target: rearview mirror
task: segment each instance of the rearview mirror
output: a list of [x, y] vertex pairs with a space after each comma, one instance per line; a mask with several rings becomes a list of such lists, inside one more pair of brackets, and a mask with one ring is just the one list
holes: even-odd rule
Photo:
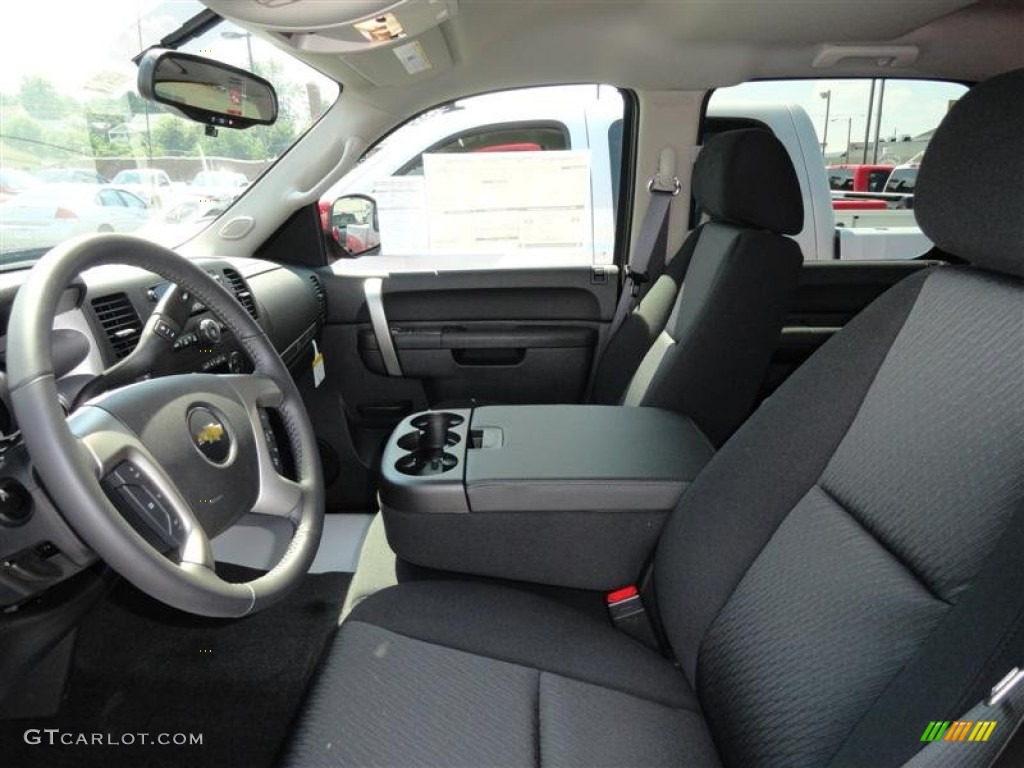
[[167, 106], [173, 111], [189, 119], [211, 126], [242, 129], [257, 125], [274, 124], [278, 113], [278, 101], [273, 86], [266, 80], [244, 70], [216, 61], [193, 55], [165, 49], [151, 49], [145, 53], [139, 62], [138, 91], [142, 97]]

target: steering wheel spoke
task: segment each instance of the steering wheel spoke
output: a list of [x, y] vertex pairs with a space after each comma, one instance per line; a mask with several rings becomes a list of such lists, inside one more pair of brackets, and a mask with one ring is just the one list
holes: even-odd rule
[[251, 374], [237, 374], [223, 375], [219, 377], [230, 384], [250, 414], [250, 419], [255, 414], [257, 424], [259, 423], [258, 408], [278, 407], [283, 402], [283, 390], [271, 377], [258, 373]]
[[202, 526], [197, 523], [190, 530], [180, 550], [179, 561], [179, 566], [185, 570], [194, 571], [198, 569], [204, 569], [208, 571], [214, 571], [214, 557], [210, 540]]
[[189, 504], [172, 479], [142, 442], [133, 433], [114, 418], [97, 408], [84, 408], [69, 419], [69, 425], [79, 444], [90, 457], [95, 476], [113, 503], [147, 542], [160, 551], [176, 551], [181, 563], [213, 568], [213, 555], [208, 536]]
[[279, 469], [280, 459], [272, 454], [272, 446], [277, 446], [265, 408], [278, 407], [284, 398], [279, 386], [269, 377], [258, 374], [225, 376], [235, 390], [245, 409], [256, 438], [256, 446], [259, 468], [259, 493], [251, 511], [255, 514], [282, 517], [296, 524], [298, 520], [298, 509], [303, 497], [303, 489], [300, 484], [282, 475]]
[[295, 524], [297, 520], [296, 512], [302, 498], [303, 491], [300, 485], [294, 481], [278, 474], [272, 465], [266, 473], [261, 461], [260, 484], [259, 495], [252, 510], [253, 514], [283, 517]]

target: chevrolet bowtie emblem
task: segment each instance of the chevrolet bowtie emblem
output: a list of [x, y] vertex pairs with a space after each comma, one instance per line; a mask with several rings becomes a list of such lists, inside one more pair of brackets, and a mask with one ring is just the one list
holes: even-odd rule
[[233, 449], [231, 435], [227, 423], [207, 407], [198, 406], [193, 408], [189, 413], [187, 426], [189, 435], [194, 446], [208, 461], [218, 465], [225, 464], [231, 457]]
[[209, 423], [203, 427], [196, 436], [197, 445], [201, 446], [218, 442], [224, 437], [224, 427], [218, 423]]

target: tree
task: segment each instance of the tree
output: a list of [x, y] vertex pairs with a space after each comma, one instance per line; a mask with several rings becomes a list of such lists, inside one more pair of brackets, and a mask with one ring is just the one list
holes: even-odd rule
[[30, 115], [38, 119], [58, 119], [63, 117], [67, 114], [72, 101], [58, 92], [46, 78], [36, 75], [30, 75], [23, 78], [19, 92], [19, 98], [22, 108]]
[[160, 119], [152, 119], [155, 124], [152, 129], [153, 155], [167, 155], [190, 156], [195, 154], [202, 130], [200, 126], [172, 117], [167, 117]]
[[14, 114], [9, 117], [5, 115], [4, 123], [0, 131], [5, 139], [23, 143], [23, 149], [26, 145], [36, 143], [41, 139], [42, 129], [39, 123], [30, 116], [23, 114]]

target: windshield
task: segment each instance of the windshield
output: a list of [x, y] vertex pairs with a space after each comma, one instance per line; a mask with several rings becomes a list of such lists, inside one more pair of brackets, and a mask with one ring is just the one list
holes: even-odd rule
[[[265, 41], [226, 21], [181, 47], [183, 51], [215, 59], [255, 72], [270, 81], [278, 92], [280, 114], [276, 124], [240, 130], [221, 129], [218, 136], [206, 136], [203, 126], [172, 114], [137, 95], [134, 57], [204, 9], [195, 0], [106, 0], [100, 5], [71, 0], [5, 4], [2, 15], [5, 30], [4, 67], [0, 69], [0, 266], [27, 264], [69, 237], [96, 232], [131, 232], [174, 248], [222, 214], [337, 99], [337, 84]], [[68, 184], [90, 186], [93, 195], [68, 193]], [[68, 205], [68, 200], [97, 200], [105, 203]], [[33, 31], [46, 29], [45, 45]]]

